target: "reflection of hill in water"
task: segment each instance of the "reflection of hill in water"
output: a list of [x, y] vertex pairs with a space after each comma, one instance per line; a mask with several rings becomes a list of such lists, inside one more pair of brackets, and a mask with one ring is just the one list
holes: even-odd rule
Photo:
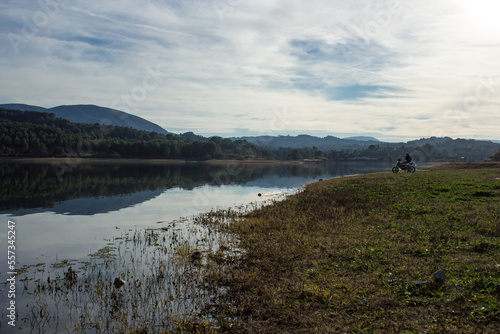
[[[205, 185], [237, 184], [241, 185], [265, 187], [295, 187], [316, 179], [365, 172], [362, 164], [303, 164], [241, 165], [237, 166], [198, 164], [172, 165], [114, 163], [110, 164], [82, 164], [63, 175], [61, 181], [57, 177], [54, 168], [49, 164], [32, 164], [15, 162], [0, 164], [0, 211], [7, 212], [19, 215], [36, 212], [47, 211], [63, 214], [71, 214], [88, 215], [113, 211], [138, 204], [154, 198], [170, 188], [180, 188], [188, 190]], [[377, 166], [369, 165], [370, 171], [376, 170]]]
[[387, 163], [370, 164], [362, 163], [344, 163], [342, 164], [331, 164], [289, 165], [278, 171], [264, 175], [262, 177], [246, 182], [245, 185], [259, 187], [277, 187], [294, 188], [303, 186], [304, 184], [323, 179], [335, 177], [339, 177], [356, 174], [360, 174], [387, 170]]
[[154, 191], [143, 191], [132, 194], [104, 197], [95, 197], [72, 199], [54, 204], [54, 206], [50, 208], [43, 208], [23, 209], [12, 211], [5, 211], [2, 213], [14, 214], [20, 216], [49, 211], [57, 214], [74, 215], [91, 215], [111, 212], [134, 206], [152, 199], [162, 194], [165, 190], [156, 190]]

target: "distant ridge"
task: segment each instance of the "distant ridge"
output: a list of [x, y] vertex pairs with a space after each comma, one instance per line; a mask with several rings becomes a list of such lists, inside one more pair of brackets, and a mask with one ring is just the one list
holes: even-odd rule
[[347, 150], [362, 149], [371, 145], [381, 144], [381, 142], [374, 138], [361, 136], [356, 138], [364, 138], [362, 139], [345, 138], [343, 139], [332, 136], [327, 136], [323, 138], [306, 135], [299, 135], [297, 136], [258, 136], [252, 137], [250, 136], [234, 138], [229, 138], [233, 140], [238, 139], [246, 140], [251, 143], [270, 148], [277, 149], [281, 147], [286, 148], [298, 148], [315, 147], [321, 150]]
[[122, 111], [93, 105], [63, 105], [51, 108], [46, 108], [23, 104], [2, 104], [0, 107], [8, 109], [12, 109], [24, 111], [33, 111], [54, 113], [58, 117], [66, 119], [72, 122], [80, 123], [93, 124], [111, 125], [129, 127], [139, 130], [149, 131], [164, 134], [168, 134], [168, 131], [156, 124], [134, 115], [126, 113]]
[[343, 138], [341, 139], [350, 140], [367, 141], [373, 141], [378, 142], [379, 140], [373, 137], [367, 136], [352, 136], [354, 137], [349, 137]]
[[1, 104], [0, 107], [7, 109], [19, 110], [24, 111], [32, 111], [43, 112], [47, 112], [47, 109], [42, 107], [29, 105], [25, 104]]

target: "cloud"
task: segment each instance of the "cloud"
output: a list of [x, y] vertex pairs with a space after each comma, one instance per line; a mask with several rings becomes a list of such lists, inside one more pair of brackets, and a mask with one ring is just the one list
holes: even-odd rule
[[[130, 112], [154, 121], [167, 129], [192, 130], [207, 134], [232, 134], [236, 131], [258, 134], [265, 130], [278, 134], [303, 132], [318, 133], [380, 133], [382, 129], [390, 129], [391, 135], [418, 138], [442, 131], [448, 136], [498, 138], [498, 131], [489, 120], [497, 118], [500, 99], [500, 71], [496, 65], [500, 39], [500, 25], [493, 23], [491, 3], [480, 0], [477, 7], [466, 1], [372, 2], [365, 1], [233, 0], [198, 1], [160, 0], [111, 2], [107, 1], [49, 0], [37, 2], [7, 0], [0, 3], [0, 103], [19, 102], [50, 107], [61, 104], [88, 103], [111, 107], [119, 101]], [[138, 96], [149, 68], [157, 69], [168, 76], [144, 96]], [[459, 125], [450, 112], [458, 107], [471, 117], [461, 117]], [[278, 127], [276, 112], [287, 109], [286, 120], [282, 116]], [[486, 88], [480, 88], [484, 80], [490, 83]]]
[[[397, 55], [392, 51], [378, 43], [367, 44], [362, 41], [330, 44], [320, 40], [293, 40], [289, 43], [295, 51], [291, 54], [298, 59], [297, 63], [299, 78], [293, 80], [294, 86], [300, 89], [315, 91], [319, 91], [327, 98], [331, 100], [358, 100], [368, 97], [380, 98], [393, 97], [395, 92], [402, 90], [397, 87], [382, 85], [377, 73], [385, 68], [400, 66]], [[333, 80], [331, 76], [334, 71], [338, 73]], [[375, 75], [376, 80], [372, 79]]]

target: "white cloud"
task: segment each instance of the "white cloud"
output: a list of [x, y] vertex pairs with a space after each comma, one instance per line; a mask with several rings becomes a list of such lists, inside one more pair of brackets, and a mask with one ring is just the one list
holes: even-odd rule
[[[271, 131], [276, 134], [305, 132], [335, 135], [339, 133], [379, 134], [380, 139], [392, 137], [416, 138], [438, 134], [456, 137], [474, 137], [498, 139], [498, 130], [490, 120], [497, 119], [500, 96], [500, 70], [496, 64], [500, 41], [500, 26], [493, 14], [499, 5], [492, 1], [476, 1], [426, 0], [410, 3], [399, 1], [255, 1], [241, 0], [189, 1], [101, 1], [45, 0], [45, 8], [36, 2], [5, 1], [0, 4], [0, 69], [3, 73], [0, 88], [0, 103], [19, 102], [49, 107], [61, 104], [88, 103], [111, 107], [128, 95], [139, 92], [149, 68], [156, 68], [169, 76], [135, 102], [129, 111], [169, 129], [190, 130], [204, 134], [237, 135], [236, 131], [259, 134], [269, 130], [276, 121], [276, 110], [287, 110], [287, 119]], [[476, 96], [483, 80], [489, 82], [487, 93]], [[464, 100], [476, 98], [478, 103], [464, 107]]]

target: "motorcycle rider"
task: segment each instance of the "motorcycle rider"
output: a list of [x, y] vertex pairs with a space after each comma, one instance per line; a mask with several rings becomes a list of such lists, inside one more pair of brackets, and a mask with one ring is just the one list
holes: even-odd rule
[[416, 164], [412, 161], [412, 157], [407, 152], [404, 161], [400, 158], [397, 159], [396, 167], [395, 165], [392, 169], [393, 174], [394, 173], [398, 173], [399, 169], [412, 173], [416, 171]]
[[412, 160], [412, 157], [408, 154], [410, 153], [406, 153], [405, 160], [405, 164], [409, 164]]
[[410, 153], [406, 153], [405, 160], [402, 162], [401, 163], [401, 158], [399, 158], [397, 163], [398, 167], [404, 170], [405, 170], [407, 165], [412, 161], [412, 157], [408, 154]]
[[408, 154], [410, 153], [406, 153], [405, 158], [405, 159], [402, 165], [404, 167], [401, 169], [406, 170], [407, 166], [411, 163], [412, 159], [412, 157]]

